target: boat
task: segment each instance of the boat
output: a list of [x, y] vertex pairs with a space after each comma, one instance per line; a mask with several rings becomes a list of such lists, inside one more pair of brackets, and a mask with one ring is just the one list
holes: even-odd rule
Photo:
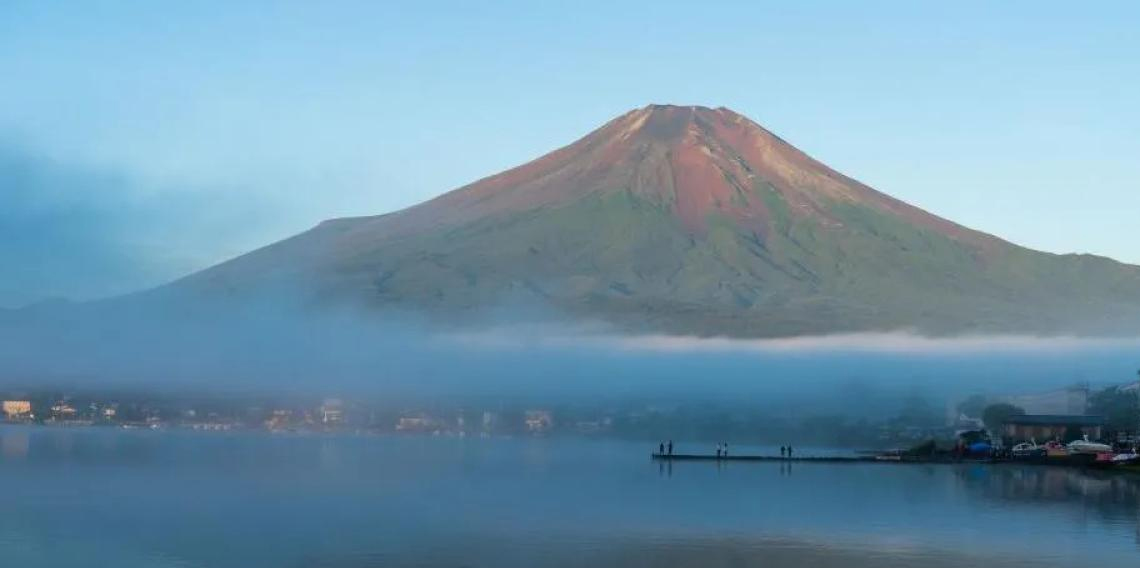
[[1131, 452], [1119, 453], [1112, 456], [1112, 462], [1116, 465], [1140, 464], [1140, 455], [1134, 451], [1129, 451]]
[[1089, 441], [1087, 436], [1082, 440], [1076, 440], [1067, 444], [1066, 449], [1069, 455], [1088, 455], [1113, 454], [1113, 449], [1111, 445]]
[[1048, 453], [1047, 449], [1043, 446], [1039, 446], [1034, 442], [1024, 442], [1016, 445], [1011, 448], [1011, 455], [1017, 459], [1031, 459], [1047, 457]]
[[1063, 458], [1069, 455], [1065, 447], [1056, 441], [1050, 441], [1043, 445], [1046, 452], [1047, 457], [1056, 458]]

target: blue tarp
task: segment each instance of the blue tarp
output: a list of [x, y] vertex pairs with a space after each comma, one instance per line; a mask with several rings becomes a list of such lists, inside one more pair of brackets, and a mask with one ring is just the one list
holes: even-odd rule
[[972, 453], [988, 453], [992, 451], [992, 445], [988, 443], [982, 442], [978, 442], [968, 446], [967, 449]]

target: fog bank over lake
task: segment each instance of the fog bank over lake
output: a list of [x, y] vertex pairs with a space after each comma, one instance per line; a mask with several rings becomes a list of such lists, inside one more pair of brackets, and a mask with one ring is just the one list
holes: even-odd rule
[[0, 317], [0, 386], [11, 389], [44, 386], [99, 388], [114, 387], [154, 389], [380, 395], [387, 397], [487, 397], [563, 401], [622, 399], [671, 400], [750, 400], [774, 403], [797, 401], [820, 408], [850, 406], [853, 397], [925, 396], [935, 399], [960, 397], [973, 392], [1008, 394], [1049, 390], [1087, 381], [1094, 386], [1132, 381], [1140, 362], [1140, 338], [975, 336], [932, 338], [903, 332], [753, 340], [628, 334], [597, 324], [514, 323], [502, 318], [446, 327], [409, 314], [314, 309], [276, 302], [226, 302], [167, 304], [119, 301], [44, 307], [7, 313]]

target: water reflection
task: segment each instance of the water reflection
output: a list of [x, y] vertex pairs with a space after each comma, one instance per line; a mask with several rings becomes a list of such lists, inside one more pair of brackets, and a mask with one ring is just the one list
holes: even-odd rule
[[414, 566], [426, 568], [464, 566], [494, 566], [499, 568], [544, 566], [560, 568], [568, 567], [677, 568], [802, 568], [914, 568], [958, 568], [984, 566], [988, 568], [1059, 568], [1065, 565], [1051, 562], [1047, 559], [1013, 557], [997, 551], [982, 553], [910, 546], [853, 546], [824, 541], [753, 538], [634, 538], [563, 542], [542, 541], [527, 543], [494, 540], [472, 535], [463, 536], [455, 535], [447, 538], [454, 547], [426, 547], [411, 554], [387, 554], [339, 555], [318, 559], [309, 559], [296, 565], [307, 568], [377, 568], [393, 566]]
[[170, 432], [0, 427], [0, 484], [21, 489], [6, 496], [0, 523], [0, 549], [25, 549], [20, 566], [66, 566], [59, 559], [97, 556], [120, 568], [177, 565], [226, 568], [272, 567], [487, 566], [879, 566], [968, 567], [1136, 566], [1140, 477], [1094, 471], [1016, 466], [706, 462], [648, 462], [643, 445], [609, 440], [454, 439]]
[[1131, 474], [1098, 470], [1039, 466], [989, 466], [979, 465], [955, 469], [957, 481], [968, 490], [964, 493], [971, 498], [989, 503], [1015, 503], [1020, 506], [1057, 508], [1066, 507], [1083, 515], [1090, 513], [1106, 521], [1140, 523], [1140, 477]]
[[25, 429], [19, 428], [5, 428], [0, 430], [0, 455], [3, 455], [5, 460], [22, 460], [27, 457], [29, 446], [29, 434]]

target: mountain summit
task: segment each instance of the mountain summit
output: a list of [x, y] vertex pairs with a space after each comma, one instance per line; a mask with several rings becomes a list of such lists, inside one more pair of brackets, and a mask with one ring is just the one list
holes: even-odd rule
[[623, 114], [575, 142], [528, 163], [392, 214], [330, 220], [307, 232], [173, 283], [172, 289], [212, 295], [257, 294], [286, 287], [317, 303], [349, 301], [452, 315], [503, 305], [539, 303], [572, 316], [608, 320], [629, 329], [705, 335], [764, 336], [908, 329], [937, 334], [970, 332], [1115, 334], [1140, 331], [1140, 268], [1089, 255], [1055, 255], [1029, 250], [948, 221], [879, 192], [827, 167], [747, 118], [726, 108], [652, 105]]

